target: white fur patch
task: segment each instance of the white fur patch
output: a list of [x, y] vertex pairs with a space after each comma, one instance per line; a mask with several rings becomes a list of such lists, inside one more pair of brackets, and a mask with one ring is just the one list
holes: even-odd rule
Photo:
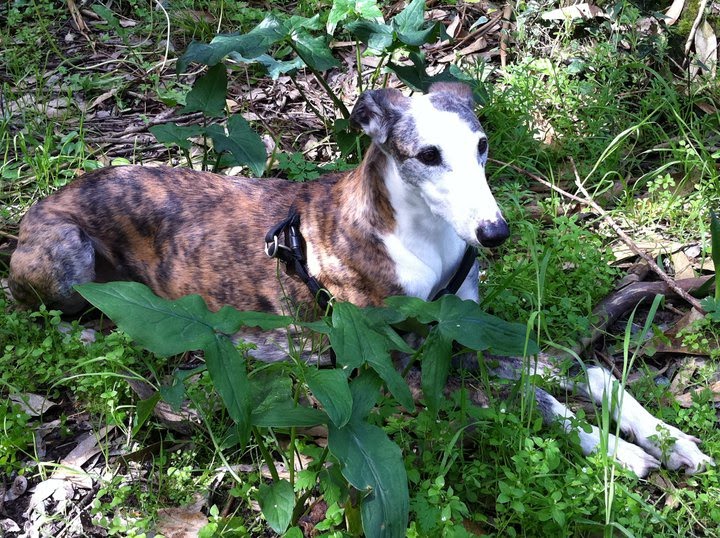
[[424, 146], [437, 146], [442, 154], [443, 166], [429, 167], [430, 177], [418, 183], [419, 194], [433, 214], [448, 222], [462, 239], [468, 243], [479, 246], [476, 231], [482, 222], [496, 222], [501, 218], [499, 209], [487, 183], [484, 166], [479, 158], [477, 146], [480, 139], [486, 135], [481, 131], [473, 131], [471, 126], [455, 113], [435, 109], [427, 95], [413, 99], [410, 111], [414, 119], [420, 143]]
[[407, 184], [399, 177], [397, 168], [390, 159], [385, 174], [385, 182], [388, 189], [390, 200], [395, 213], [396, 226], [393, 232], [384, 236], [383, 240], [388, 253], [395, 265], [398, 280], [405, 294], [429, 300], [435, 290], [440, 288], [453, 274], [461, 258], [465, 248], [465, 243], [457, 234], [451, 225], [432, 213], [426, 203], [418, 196], [413, 187]]

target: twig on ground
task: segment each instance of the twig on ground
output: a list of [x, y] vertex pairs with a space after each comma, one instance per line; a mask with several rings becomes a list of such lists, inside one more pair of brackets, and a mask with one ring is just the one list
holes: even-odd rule
[[[687, 63], [687, 56], [694, 41], [694, 38], [698, 28], [703, 18], [704, 14], [707, 4], [707, 0], [700, 0], [698, 5], [698, 9], [697, 14], [692, 26], [686, 42], [684, 51], [685, 55], [685, 60]], [[684, 64], [688, 66], [688, 63]]]
[[16, 241], [19, 241], [19, 237], [10, 233], [0, 230], [0, 236], [3, 237]]
[[667, 275], [663, 269], [659, 267], [652, 256], [637, 246], [634, 242], [604, 209], [594, 201], [584, 187], [580, 178], [573, 157], [569, 158], [576, 180], [576, 185], [585, 198], [585, 203], [594, 209], [607, 223], [630, 249], [648, 263], [652, 271], [656, 273], [658, 277], [666, 283], [670, 289], [700, 312], [705, 313], [698, 300], [677, 285], [675, 281]]
[[510, 24], [510, 18], [512, 14], [512, 6], [509, 2], [504, 8], [502, 18], [502, 27], [500, 35], [500, 43], [499, 47], [500, 51], [500, 60], [502, 69], [506, 69], [507, 59], [507, 46]]
[[532, 179], [541, 183], [556, 192], [567, 198], [592, 208], [600, 215], [617, 234], [624, 243], [637, 255], [647, 262], [651, 269], [667, 286], [671, 290], [690, 304], [701, 313], [705, 313], [698, 300], [681, 288], [661, 269], [650, 255], [639, 248], [606, 211], [593, 201], [580, 182], [575, 165], [574, 160], [570, 159], [576, 178], [576, 184], [586, 198], [574, 195], [558, 187], [540, 176], [513, 164], [492, 159], [488, 159], [498, 165], [508, 167]]

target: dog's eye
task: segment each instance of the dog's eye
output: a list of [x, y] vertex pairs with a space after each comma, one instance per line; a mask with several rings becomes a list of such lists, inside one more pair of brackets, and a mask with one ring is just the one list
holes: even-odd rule
[[441, 164], [441, 156], [440, 152], [438, 148], [434, 146], [430, 146], [425, 148], [418, 153], [416, 157], [420, 162], [426, 165], [431, 166], [435, 166]]
[[483, 155], [487, 152], [488, 148], [488, 143], [486, 138], [480, 138], [478, 144], [478, 154]]

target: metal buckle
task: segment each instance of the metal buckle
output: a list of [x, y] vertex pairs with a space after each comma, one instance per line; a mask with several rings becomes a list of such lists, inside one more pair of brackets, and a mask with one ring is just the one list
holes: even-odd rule
[[265, 247], [265, 252], [268, 257], [273, 258], [277, 256], [279, 244], [277, 235], [275, 235], [272, 242], [266, 242]]

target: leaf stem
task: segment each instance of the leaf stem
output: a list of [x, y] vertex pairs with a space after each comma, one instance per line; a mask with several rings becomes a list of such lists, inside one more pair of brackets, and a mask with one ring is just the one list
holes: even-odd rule
[[273, 460], [267, 448], [260, 432], [256, 426], [252, 426], [252, 432], [262, 456], [264, 460], [275, 483], [279, 482], [280, 478], [276, 468]]

